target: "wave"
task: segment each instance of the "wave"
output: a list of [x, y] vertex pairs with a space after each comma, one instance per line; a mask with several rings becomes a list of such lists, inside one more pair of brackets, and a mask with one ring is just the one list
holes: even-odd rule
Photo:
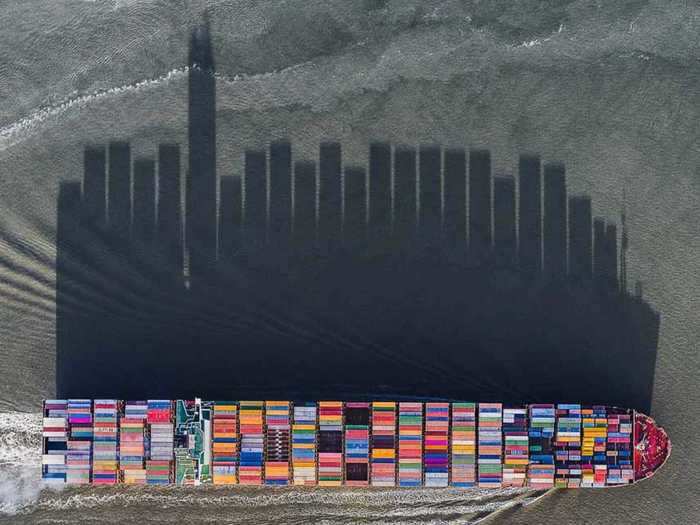
[[527, 505], [539, 496], [538, 492], [526, 489], [507, 489], [495, 491], [448, 489], [325, 489], [225, 487], [195, 487], [113, 487], [67, 489], [58, 495], [43, 496], [30, 511], [36, 516], [64, 517], [69, 522], [72, 516], [82, 515], [86, 512], [98, 522], [136, 519], [145, 512], [158, 523], [168, 523], [188, 517], [199, 523], [248, 523], [252, 522], [316, 523], [446, 523], [450, 522], [475, 523], [495, 513], [518, 504]]
[[475, 519], [520, 502], [526, 502], [538, 496], [538, 492], [529, 489], [465, 490], [451, 488], [441, 489], [360, 489], [288, 488], [218, 487], [213, 486], [189, 487], [147, 487], [125, 486], [97, 487], [57, 487], [43, 483], [40, 476], [41, 466], [41, 413], [3, 412], [0, 416], [0, 515], [46, 513], [69, 512], [86, 509], [110, 514], [124, 508], [145, 507], [162, 509], [165, 513], [169, 509], [177, 513], [187, 510], [229, 513], [237, 508], [264, 513], [266, 522], [276, 517], [285, 522], [306, 522], [300, 516], [321, 520], [339, 521], [352, 523], [382, 517], [398, 520], [438, 521], [449, 516], [462, 516], [468, 519]]
[[2, 412], [0, 416], [0, 465], [16, 465], [39, 466], [41, 462], [41, 446], [42, 432], [41, 425], [42, 421], [40, 413], [12, 412]]
[[98, 100], [118, 96], [126, 93], [137, 92], [163, 85], [177, 79], [185, 77], [189, 70], [188, 66], [174, 69], [159, 77], [147, 79], [124, 85], [98, 90], [85, 94], [79, 94], [50, 106], [38, 108], [29, 115], [0, 129], [0, 151], [4, 151], [28, 136], [40, 126], [49, 120], [60, 116], [71, 110], [81, 108]]
[[[67, 97], [53, 104], [39, 107], [24, 118], [0, 128], [0, 152], [4, 151], [30, 136], [44, 124], [54, 118], [60, 117], [69, 111], [79, 109], [95, 102], [129, 93], [134, 93], [163, 86], [173, 81], [185, 78], [191, 70], [190, 65], [179, 68], [175, 68], [160, 76], [141, 80], [131, 83], [97, 90], [87, 93], [73, 92]], [[312, 63], [308, 61], [277, 70], [248, 75], [244, 74], [229, 76], [217, 72], [214, 75], [218, 83], [234, 84], [246, 81], [266, 80], [281, 74], [295, 71]]]
[[160, 508], [197, 507], [227, 507], [266, 508], [276, 506], [307, 505], [335, 506], [342, 507], [357, 504], [360, 493], [364, 506], [375, 506], [393, 502], [398, 505], [462, 505], [466, 503], [487, 508], [498, 506], [496, 500], [535, 494], [531, 489], [503, 489], [497, 490], [441, 488], [382, 489], [370, 488], [350, 488], [332, 489], [322, 488], [218, 487], [212, 486], [191, 488], [181, 487], [152, 487], [120, 486], [107, 488], [103, 487], [80, 488], [59, 498], [50, 498], [40, 501], [39, 507], [56, 510], [80, 509], [114, 505], [153, 504]]
[[0, 416], [0, 514], [15, 514], [35, 504], [38, 500], [44, 487], [40, 477], [41, 461], [41, 413], [11, 412], [2, 412]]

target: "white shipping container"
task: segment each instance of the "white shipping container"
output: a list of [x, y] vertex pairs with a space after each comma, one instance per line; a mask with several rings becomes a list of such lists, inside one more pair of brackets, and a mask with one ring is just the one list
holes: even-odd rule
[[43, 427], [57, 428], [58, 427], [66, 427], [66, 418], [62, 417], [43, 417]]
[[54, 454], [46, 454], [42, 456], [42, 465], [65, 465], [65, 455], [61, 454], [62, 455]]
[[64, 431], [42, 431], [42, 436], [46, 438], [67, 438], [67, 433]]

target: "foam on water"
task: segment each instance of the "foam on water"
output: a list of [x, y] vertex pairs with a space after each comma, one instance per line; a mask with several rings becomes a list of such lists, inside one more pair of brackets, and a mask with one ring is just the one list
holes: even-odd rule
[[40, 466], [41, 454], [41, 413], [13, 412], [2, 412], [0, 416], [0, 465], [17, 465]]
[[[71, 111], [76, 111], [93, 103], [127, 94], [137, 93], [165, 86], [174, 81], [185, 79], [190, 71], [190, 67], [186, 66], [173, 69], [157, 77], [139, 80], [131, 83], [83, 93], [76, 91], [56, 103], [37, 108], [24, 118], [0, 128], [0, 152], [4, 151], [39, 131], [41, 127]], [[273, 79], [283, 73], [294, 72], [312, 63], [308, 61], [285, 68], [251, 75], [243, 74], [229, 76], [218, 73], [214, 74], [217, 82], [225, 84], [235, 84], [248, 81], [263, 81]]]
[[446, 489], [374, 489], [370, 488], [352, 489], [246, 487], [201, 487], [196, 488], [170, 487], [119, 486], [115, 487], [101, 487], [79, 488], [69, 491], [59, 497], [42, 498], [37, 507], [57, 510], [80, 509], [111, 505], [151, 504], [163, 509], [182, 507], [235, 507], [240, 506], [262, 508], [296, 505], [347, 507], [372, 507], [382, 505], [396, 505], [396, 509], [387, 511], [402, 514], [406, 511], [399, 506], [413, 507], [417, 505], [441, 505], [473, 507], [483, 510], [493, 509], [499, 506], [493, 499], [522, 496], [533, 492], [526, 489], [479, 490]]
[[69, 517], [75, 515], [87, 515], [106, 522], [118, 514], [123, 520], [147, 511], [151, 520], [164, 523], [186, 516], [196, 518], [196, 522], [258, 523], [353, 523], [376, 522], [409, 523], [472, 523], [515, 503], [526, 503], [538, 496], [534, 491], [522, 490], [491, 491], [443, 489], [335, 489], [211, 487], [188, 488], [172, 487], [166, 488], [121, 486], [111, 487], [66, 489], [60, 494], [43, 494], [31, 510], [33, 516]]
[[0, 414], [0, 514], [14, 514], [34, 504], [38, 499], [43, 488], [43, 484], [40, 477], [41, 459], [41, 417], [40, 413], [5, 412]]
[[68, 521], [72, 512], [88, 509], [111, 516], [121, 509], [147, 507], [177, 514], [198, 509], [203, 512], [224, 512], [248, 516], [250, 512], [263, 513], [264, 521], [287, 520], [297, 516], [300, 508], [306, 509], [316, 523], [344, 521], [355, 522], [382, 516], [394, 522], [442, 523], [450, 516], [482, 516], [498, 510], [517, 500], [534, 498], [538, 493], [524, 489], [483, 490], [435, 489], [350, 489], [239, 487], [143, 487], [127, 486], [105, 487], [66, 487], [60, 490], [41, 481], [41, 413], [5, 412], [0, 414], [0, 515], [38, 515], [49, 514], [60, 521], [60, 513], [65, 513]]
[[0, 129], [0, 151], [4, 151], [35, 132], [40, 126], [51, 119], [59, 117], [69, 111], [78, 109], [99, 100], [129, 93], [138, 92], [166, 84], [176, 79], [185, 78], [190, 68], [184, 67], [172, 70], [161, 76], [155, 78], [142, 80], [132, 83], [84, 94], [77, 95], [51, 106], [39, 108], [26, 117], [10, 124]]

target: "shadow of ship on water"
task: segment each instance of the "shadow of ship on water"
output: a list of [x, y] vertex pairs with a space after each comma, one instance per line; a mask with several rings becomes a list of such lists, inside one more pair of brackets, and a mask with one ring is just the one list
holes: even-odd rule
[[[347, 168], [341, 177], [340, 162], [328, 171], [322, 147], [320, 182], [329, 177], [339, 186], [336, 198], [304, 184], [305, 168], [295, 164], [295, 209], [276, 223], [252, 207], [256, 200], [254, 178], [259, 173], [247, 154], [246, 206], [244, 210], [241, 179], [221, 178], [217, 259], [185, 277], [180, 209], [167, 203], [180, 195], [160, 194], [156, 213], [154, 166], [148, 169], [151, 190], [138, 183], [140, 161], [134, 161], [133, 223], [123, 230], [90, 208], [90, 194], [77, 183], [64, 183], [60, 189], [57, 270], [57, 395], [132, 398], [174, 397], [315, 399], [411, 396], [513, 402], [577, 401], [648, 409], [651, 399], [660, 317], [641, 297], [632, 296], [619, 286], [617, 236], [613, 226], [591, 217], [590, 199], [573, 196], [555, 206], [544, 199], [544, 210], [568, 209], [568, 242], [556, 243], [556, 234], [567, 222], [562, 212], [545, 214], [542, 230], [529, 237], [523, 229], [516, 244], [515, 197], [512, 177], [505, 192], [494, 182], [494, 207], [485, 206], [483, 229], [473, 211], [453, 223], [445, 211], [450, 199], [443, 194], [444, 204], [429, 210], [401, 203], [398, 182], [403, 172], [394, 172], [394, 212], [367, 219], [366, 204], [374, 203], [362, 173], [355, 192]], [[163, 146], [159, 161], [159, 177], [169, 176], [167, 155], [177, 153], [175, 146]], [[95, 150], [87, 149], [85, 189], [96, 170], [90, 164]], [[527, 226], [527, 203], [521, 200], [518, 226]], [[472, 189], [472, 199], [477, 188], [472, 175], [463, 175]], [[537, 158], [524, 155], [520, 172]], [[387, 157], [392, 147], [373, 145]], [[522, 172], [519, 199], [527, 193]], [[176, 187], [160, 181], [160, 193]], [[278, 197], [272, 188], [266, 210]], [[193, 240], [188, 258], [200, 247]], [[382, 165], [371, 152], [371, 166]], [[338, 206], [323, 207], [324, 198]], [[544, 192], [550, 187], [545, 169]], [[420, 164], [421, 150], [412, 154]], [[473, 199], [469, 210], [480, 209]], [[537, 247], [528, 253], [528, 242]], [[582, 222], [575, 215], [582, 208]]]
[[640, 296], [627, 294], [625, 254], [628, 242], [623, 218], [619, 249], [616, 225], [594, 217], [590, 197], [567, 195], [564, 164], [542, 162], [537, 155], [521, 154], [517, 177], [493, 173], [489, 150], [370, 143], [368, 168], [346, 163], [339, 142], [322, 142], [316, 159], [295, 159], [290, 142], [279, 139], [263, 149], [243, 151], [244, 174], [217, 175], [215, 67], [208, 23], [193, 30], [189, 58], [189, 138], [186, 170], [178, 144], [159, 144], [156, 158], [133, 158], [129, 142], [117, 141], [85, 147], [83, 181], [61, 183], [58, 202], [56, 279], [57, 337], [56, 382], [59, 397], [283, 399], [434, 397], [481, 401], [601, 403], [648, 409], [651, 399], [660, 317]]

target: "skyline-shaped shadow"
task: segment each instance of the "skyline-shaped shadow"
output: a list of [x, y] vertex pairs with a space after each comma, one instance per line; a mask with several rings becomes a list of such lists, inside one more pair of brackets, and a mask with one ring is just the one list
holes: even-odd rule
[[626, 291], [627, 232], [610, 222], [595, 216], [589, 196], [567, 194], [565, 164], [544, 162], [534, 153], [521, 153], [517, 174], [493, 173], [489, 150], [372, 142], [366, 167], [344, 159], [340, 142], [322, 141], [316, 158], [298, 158], [286, 138], [274, 140], [265, 149], [241, 151], [245, 171], [239, 176], [219, 176], [216, 169], [216, 105], [213, 54], [206, 25], [193, 31], [190, 56], [189, 155], [176, 144], [160, 144], [156, 158], [134, 158], [127, 140], [88, 145], [84, 152], [84, 180], [60, 184], [57, 229], [57, 395], [62, 397], [273, 398], [289, 399], [419, 397], [511, 402], [576, 401], [649, 409], [661, 318], [643, 299]]

